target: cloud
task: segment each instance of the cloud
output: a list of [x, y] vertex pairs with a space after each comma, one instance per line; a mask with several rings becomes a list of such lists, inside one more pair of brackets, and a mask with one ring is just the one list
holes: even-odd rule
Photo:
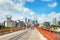
[[32, 11], [31, 10], [30, 15], [33, 15], [36, 14]]
[[14, 3], [17, 4], [23, 5], [27, 2], [34, 2], [34, 0], [13, 0]]
[[23, 12], [25, 13], [29, 13], [30, 11], [30, 9], [26, 8], [24, 8]]
[[41, 23], [43, 23], [45, 21], [50, 21], [50, 20], [46, 14], [42, 14], [38, 17], [38, 21]]
[[20, 19], [23, 19], [25, 17], [21, 16], [20, 15]]
[[29, 2], [34, 2], [34, 0], [26, 0]]
[[57, 21], [60, 21], [60, 12], [56, 13], [57, 12], [50, 12], [50, 13], [46, 15], [47, 14], [40, 14], [42, 15], [38, 16], [37, 21], [38, 19], [39, 23], [42, 23], [46, 21], [48, 22], [52, 22], [53, 18], [56, 17]]
[[51, 18], [55, 18], [53, 17], [59, 18], [60, 16], [60, 12], [56, 13], [57, 12], [52, 12], [49, 14], [47, 15]]
[[32, 9], [26, 8], [24, 8], [23, 13], [25, 13], [30, 15], [34, 15], [36, 13], [31, 10]]
[[[17, 20], [20, 19], [20, 20], [23, 19], [25, 16], [29, 17], [27, 15], [28, 14], [29, 16], [30, 14], [33, 15], [33, 11], [28, 8], [27, 8], [24, 6], [25, 5], [26, 1], [28, 2], [30, 1], [31, 3], [33, 0], [29, 0], [29, 1], [26, 0], [6, 0], [4, 1], [4, 0], [0, 0], [0, 13], [1, 15], [0, 15], [0, 21], [2, 21], [2, 19], [5, 20], [5, 16], [8, 15], [12, 16], [12, 18], [13, 20]], [[27, 12], [28, 12], [28, 13]], [[27, 13], [27, 14], [26, 13]], [[21, 17], [20, 16], [21, 16]]]
[[3, 4], [9, 2], [11, 0], [0, 0], [0, 4]]
[[52, 3], [54, 4], [48, 4], [48, 6], [53, 8], [57, 6], [58, 5], [57, 2]]

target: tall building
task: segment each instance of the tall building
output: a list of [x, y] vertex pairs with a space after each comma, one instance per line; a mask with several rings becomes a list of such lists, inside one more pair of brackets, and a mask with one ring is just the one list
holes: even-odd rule
[[34, 27], [38, 27], [39, 25], [38, 21], [35, 17], [33, 21], [32, 19], [32, 23]]
[[31, 19], [28, 19], [28, 24], [30, 27], [32, 22]]
[[27, 16], [26, 18], [25, 16], [25, 24], [27, 27], [28, 20]]
[[50, 22], [44, 22], [43, 25], [46, 26], [50, 26]]
[[35, 20], [32, 20], [32, 24], [35, 24]]
[[43, 24], [44, 28], [50, 28], [50, 22], [44, 22]]
[[60, 21], [58, 21], [58, 25], [60, 26]]
[[38, 20], [35, 20], [35, 24], [38, 24]]
[[57, 25], [56, 20], [56, 18], [53, 18], [53, 25]]
[[9, 27], [16, 27], [17, 22], [10, 19], [12, 18], [9, 16], [7, 16], [5, 21], [4, 22], [4, 26]]
[[28, 21], [28, 20], [26, 16], [25, 21], [26, 25]]
[[25, 23], [22, 21], [18, 20], [17, 27], [25, 27]]
[[7, 21], [5, 21], [1, 24], [4, 26], [5, 26], [5, 22]]
[[35, 17], [35, 23], [33, 24], [38, 25], [39, 24], [37, 19]]

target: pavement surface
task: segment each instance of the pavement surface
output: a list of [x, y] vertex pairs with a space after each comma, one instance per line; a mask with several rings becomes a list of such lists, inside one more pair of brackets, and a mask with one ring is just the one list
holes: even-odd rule
[[44, 38], [44, 35], [43, 37], [39, 36], [43, 34], [41, 34], [39, 35], [37, 31], [34, 29], [27, 29], [23, 30], [11, 33], [5, 35], [1, 35], [0, 38], [0, 40], [43, 40], [40, 38]]

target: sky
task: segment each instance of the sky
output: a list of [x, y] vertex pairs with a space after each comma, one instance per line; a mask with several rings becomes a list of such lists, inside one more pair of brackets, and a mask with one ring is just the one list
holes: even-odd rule
[[39, 23], [42, 23], [46, 21], [51, 22], [52, 22], [53, 18], [56, 17], [57, 21], [60, 21], [60, 0], [0, 0], [0, 22], [4, 22], [2, 21], [6, 20], [6, 16], [12, 16], [12, 20], [16, 20], [15, 21], [19, 20], [23, 20], [24, 22], [25, 17], [26, 17], [33, 20], [35, 17], [37, 19]]

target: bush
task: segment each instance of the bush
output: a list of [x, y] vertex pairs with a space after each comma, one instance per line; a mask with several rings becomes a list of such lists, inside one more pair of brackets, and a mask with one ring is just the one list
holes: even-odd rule
[[51, 29], [52, 27], [55, 31], [55, 29], [60, 28], [60, 26], [56, 25], [51, 25]]
[[0, 29], [3, 28], [7, 28], [4, 26], [0, 25]]

